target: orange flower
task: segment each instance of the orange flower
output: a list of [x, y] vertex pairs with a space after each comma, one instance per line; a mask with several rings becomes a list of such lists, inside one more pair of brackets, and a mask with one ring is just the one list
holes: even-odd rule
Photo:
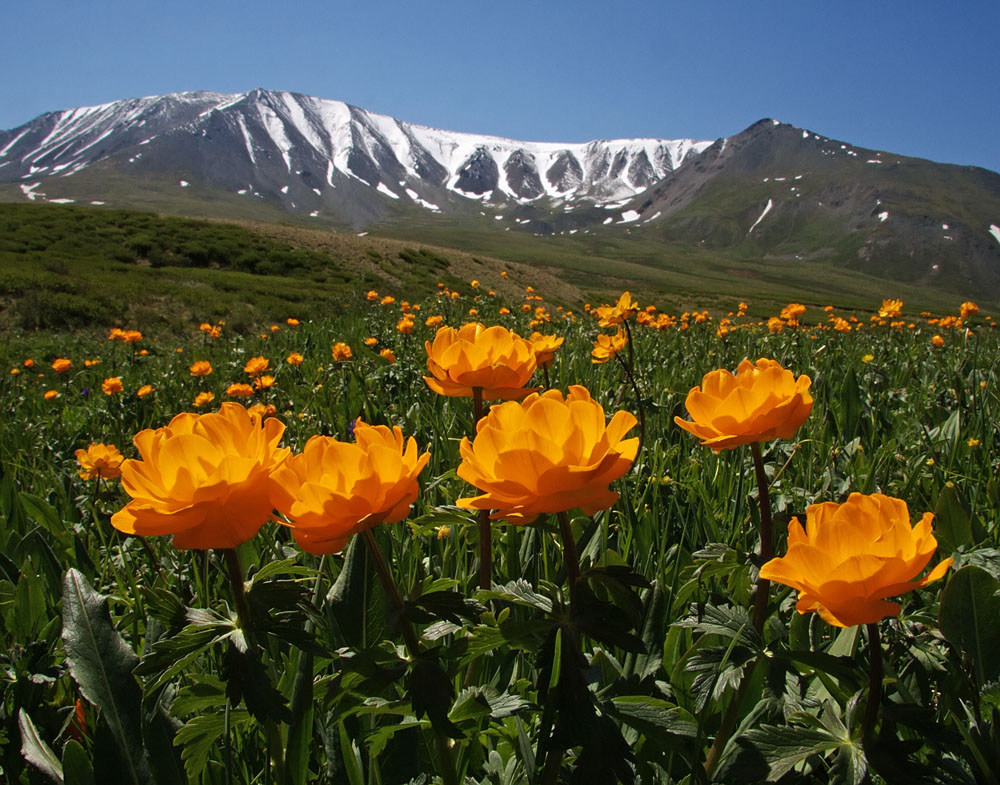
[[638, 438], [623, 438], [637, 423], [636, 417], [620, 410], [606, 424], [604, 411], [583, 386], [571, 386], [565, 398], [559, 389], [530, 395], [523, 402], [511, 401], [493, 407], [479, 423], [474, 441], [463, 438], [460, 447], [462, 462], [457, 471], [459, 476], [483, 492], [480, 496], [458, 499], [457, 505], [464, 508], [493, 510], [491, 517], [515, 523], [529, 523], [542, 513], [554, 513], [580, 508], [587, 514], [610, 507], [620, 496], [608, 488], [609, 484], [627, 472], [637, 454]]
[[443, 315], [431, 315], [426, 318], [425, 323], [426, 327], [436, 327], [440, 325], [443, 321]]
[[389, 365], [394, 364], [396, 360], [396, 356], [392, 350], [388, 348], [383, 348], [379, 353], [381, 357], [385, 359]]
[[783, 308], [780, 313], [780, 318], [784, 320], [791, 326], [797, 326], [799, 317], [805, 314], [807, 309], [805, 305], [798, 303], [790, 303]]
[[896, 299], [884, 299], [881, 306], [878, 311], [878, 315], [883, 318], [893, 318], [899, 316], [901, 312], [903, 304], [902, 300]]
[[72, 363], [69, 359], [63, 358], [57, 358], [52, 364], [52, 370], [59, 374], [69, 371], [72, 367]]
[[257, 389], [268, 389], [274, 386], [276, 382], [275, 377], [270, 375], [263, 375], [254, 380], [254, 387]]
[[342, 342], [336, 342], [331, 348], [332, 358], [337, 362], [341, 362], [352, 359], [353, 355], [350, 346]]
[[617, 302], [614, 306], [603, 305], [598, 307], [596, 311], [599, 321], [599, 326], [604, 327], [614, 326], [620, 324], [629, 318], [635, 315], [638, 309], [638, 303], [632, 300], [630, 293], [627, 291], [622, 294]]
[[880, 494], [864, 495], [854, 492], [843, 505], [830, 502], [810, 506], [806, 512], [806, 528], [794, 517], [789, 525], [787, 555], [769, 561], [760, 569], [761, 578], [780, 582], [799, 590], [797, 609], [800, 613], [816, 611], [830, 624], [841, 627], [874, 623], [883, 618], [898, 616], [901, 606], [886, 599], [921, 587], [942, 577], [952, 563], [951, 557], [942, 561], [923, 580], [911, 581], [926, 567], [938, 544], [931, 531], [932, 513], [925, 513], [916, 525], [911, 525], [907, 504], [902, 500]]
[[302, 364], [305, 358], [300, 354], [295, 352], [291, 352], [287, 357], [285, 361], [288, 365], [298, 366]]
[[124, 332], [121, 338], [125, 343], [136, 343], [142, 340], [143, 336], [141, 332], [137, 330], [130, 330]]
[[978, 304], [970, 301], [966, 301], [961, 304], [960, 309], [960, 318], [967, 319], [977, 314], [979, 310]]
[[209, 361], [196, 361], [191, 365], [189, 370], [192, 377], [206, 376], [212, 373], [212, 367]]
[[392, 295], [387, 295], [381, 299], [380, 304], [383, 306], [387, 306], [395, 303], [395, 299]]
[[251, 376], [255, 376], [259, 375], [268, 369], [269, 365], [269, 360], [261, 355], [248, 360], [244, 367], [244, 372]]
[[104, 394], [110, 396], [123, 392], [123, 385], [120, 377], [111, 377], [105, 379], [102, 384], [102, 390]]
[[592, 350], [592, 363], [599, 364], [606, 363], [627, 347], [627, 336], [620, 326], [617, 333], [612, 336], [602, 334], [597, 337]]
[[214, 399], [214, 394], [211, 392], [202, 392], [197, 394], [193, 402], [193, 406], [197, 408], [201, 408], [211, 403]]
[[152, 385], [147, 384], [141, 386], [137, 391], [137, 396], [141, 399], [146, 397], [153, 393], [154, 389]]
[[366, 337], [363, 342], [365, 346], [371, 348], [375, 347], [378, 343], [378, 339], [374, 337]]
[[289, 449], [277, 447], [285, 428], [276, 418], [262, 421], [235, 403], [223, 403], [218, 413], [176, 415], [166, 427], [139, 432], [133, 440], [142, 458], [122, 463], [122, 486], [133, 500], [111, 518], [112, 525], [121, 531], [144, 536], [174, 534], [173, 545], [178, 548], [233, 548], [252, 538], [271, 516], [274, 508], [288, 506], [289, 495], [274, 475], [288, 457]]
[[755, 363], [745, 360], [738, 366], [736, 376], [724, 369], [713, 371], [703, 377], [702, 385], [691, 388], [685, 403], [693, 422], [674, 417], [676, 424], [701, 439], [701, 444], [717, 451], [750, 443], [766, 441], [776, 438], [791, 438], [809, 415], [813, 404], [809, 389], [812, 380], [803, 374], [797, 378], [775, 361], [761, 358]]
[[418, 495], [417, 477], [429, 460], [430, 453], [419, 454], [415, 440], [411, 437], [405, 441], [400, 427], [370, 426], [358, 420], [354, 428], [355, 443], [340, 442], [330, 437], [316, 435], [309, 439], [302, 453], [290, 458], [277, 477], [289, 494], [289, 501], [279, 509], [292, 521], [289, 525], [298, 544], [308, 552], [316, 554], [340, 552], [352, 535], [383, 522], [392, 523], [404, 520]]
[[46, 400], [51, 400], [59, 396], [58, 390], [49, 390], [44, 393], [43, 398]]
[[120, 328], [115, 327], [110, 329], [108, 337], [108, 340], [124, 340], [125, 331]]
[[428, 386], [437, 393], [451, 397], [472, 397], [474, 387], [482, 388], [484, 400], [503, 399], [520, 399], [534, 391], [525, 387], [536, 368], [535, 355], [530, 343], [513, 331], [501, 326], [486, 327], [480, 323], [470, 322], [457, 329], [445, 325], [437, 331], [433, 342], [424, 342], [428, 357], [427, 366], [431, 376], [424, 378]]
[[226, 389], [226, 394], [231, 397], [248, 397], [253, 395], [254, 390], [251, 385], [243, 383], [235, 383], [229, 385]]
[[35, 363], [32, 358], [28, 358], [23, 361], [23, 367], [30, 369], [34, 367]]
[[369, 301], [373, 301], [377, 300], [379, 296], [377, 290], [369, 290], [366, 294], [366, 299]]
[[96, 478], [113, 479], [122, 475], [121, 467], [124, 457], [114, 445], [108, 445], [101, 443], [92, 443], [85, 449], [79, 449], [75, 451], [75, 456], [81, 468], [78, 471], [78, 476], [85, 481]]
[[291, 317], [286, 319], [286, 324], [292, 327], [298, 326], [300, 323], [298, 319], [292, 318]]
[[561, 347], [565, 339], [561, 337], [553, 335], [544, 335], [538, 332], [532, 332], [530, 340], [536, 359], [537, 366], [543, 368], [548, 368], [553, 364], [556, 351]]
[[939, 334], [935, 334], [931, 339], [932, 345], [937, 348], [943, 347], [945, 343], [943, 337]]
[[100, 358], [95, 358], [93, 359], [84, 359], [84, 367], [88, 368], [96, 366], [100, 364]]
[[414, 321], [412, 317], [408, 316], [405, 316], [401, 319], [400, 319], [396, 326], [397, 331], [402, 334], [407, 335], [412, 334], [414, 327]]

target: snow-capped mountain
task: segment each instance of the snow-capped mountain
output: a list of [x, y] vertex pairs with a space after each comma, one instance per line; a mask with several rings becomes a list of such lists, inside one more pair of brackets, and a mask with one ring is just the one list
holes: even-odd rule
[[46, 114], [21, 127], [0, 133], [0, 182], [22, 182], [24, 190], [47, 189], [46, 178], [72, 176], [101, 162], [111, 162], [130, 173], [181, 172], [233, 193], [281, 200], [289, 210], [310, 212], [337, 207], [329, 192], [354, 182], [392, 200], [410, 202], [431, 211], [447, 210], [448, 198], [527, 203], [546, 198], [570, 203], [585, 200], [601, 204], [629, 199], [672, 172], [711, 143], [693, 140], [633, 139], [570, 144], [523, 142], [496, 137], [444, 131], [412, 124], [332, 100], [260, 89], [239, 95], [193, 92], [126, 100]]

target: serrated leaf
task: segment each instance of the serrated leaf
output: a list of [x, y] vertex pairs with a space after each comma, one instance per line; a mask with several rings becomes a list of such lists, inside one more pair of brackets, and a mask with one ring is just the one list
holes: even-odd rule
[[802, 761], [813, 755], [826, 753], [837, 749], [843, 742], [822, 729], [794, 726], [779, 726], [763, 725], [759, 728], [749, 731], [738, 740], [741, 746], [753, 748], [768, 764], [768, 781], [777, 780]]
[[62, 764], [48, 745], [40, 736], [35, 725], [26, 711], [22, 708], [18, 713], [18, 722], [21, 738], [21, 753], [26, 761], [55, 782], [61, 785], [64, 781]]
[[[187, 775], [191, 780], [198, 781], [207, 766], [209, 755], [213, 746], [224, 733], [226, 718], [225, 712], [198, 715], [190, 719], [176, 734], [175, 744], [182, 748], [182, 757]], [[230, 731], [248, 724], [252, 720], [248, 711], [241, 709], [230, 709], [229, 716]]]
[[66, 575], [63, 591], [63, 638], [69, 670], [85, 698], [100, 708], [117, 744], [124, 767], [121, 775], [124, 781], [138, 785], [151, 781], [151, 774], [143, 747], [141, 731], [141, 691], [133, 675], [139, 659], [118, 633], [112, 624], [106, 598], [96, 592], [82, 574], [71, 568]]
[[518, 579], [505, 584], [496, 586], [489, 590], [479, 590], [475, 596], [476, 601], [489, 600], [501, 600], [536, 609], [549, 614], [553, 607], [552, 600], [546, 596], [536, 593], [529, 582], [523, 579]]
[[752, 625], [748, 608], [736, 606], [724, 606], [706, 605], [701, 609], [692, 609], [691, 615], [675, 624], [677, 626], [690, 628], [706, 634], [714, 634], [730, 640], [735, 639], [737, 643], [758, 652], [764, 643]]
[[640, 730], [657, 729], [668, 734], [694, 738], [698, 733], [698, 723], [690, 713], [679, 707], [661, 699], [643, 695], [618, 696], [612, 700], [613, 707], [621, 720]]

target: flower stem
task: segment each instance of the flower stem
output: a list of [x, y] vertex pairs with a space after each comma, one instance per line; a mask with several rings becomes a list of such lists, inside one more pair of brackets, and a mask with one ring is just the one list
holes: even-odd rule
[[237, 623], [247, 642], [248, 646], [251, 645], [254, 634], [251, 615], [245, 589], [244, 575], [237, 552], [234, 548], [226, 548], [222, 550], [230, 582], [237, 614]]
[[[414, 659], [419, 656], [419, 643], [412, 624], [404, 616], [405, 607], [402, 598], [381, 552], [376, 542], [371, 528], [365, 528], [361, 534], [400, 629], [408, 654]], [[435, 729], [434, 734], [442, 770], [441, 774], [444, 785], [459, 785], [453, 750], [446, 737]]]
[[866, 628], [870, 653], [870, 679], [867, 705], [862, 727], [862, 745], [867, 747], [878, 717], [882, 696], [883, 667], [880, 635], [877, 622], [867, 624]]
[[560, 533], [563, 544], [564, 556], [569, 587], [571, 603], [575, 600], [576, 586], [580, 574], [579, 557], [575, 540], [573, 535], [568, 511], [562, 511], [556, 514], [559, 521]]
[[631, 387], [636, 400], [636, 406], [638, 411], [639, 427], [639, 445], [637, 449], [637, 456], [641, 452], [645, 439], [646, 423], [644, 406], [638, 385], [633, 371], [633, 367], [630, 363], [626, 363], [619, 355], [615, 355], [623, 369], [627, 381]]
[[[759, 443], [753, 442], [750, 446], [753, 459], [758, 490], [758, 498], [760, 509], [760, 559], [762, 564], [773, 558], [773, 526], [768, 484]], [[762, 632], [767, 613], [767, 607], [770, 581], [759, 577], [753, 596], [754, 610], [754, 626], [758, 633]]]
[[[489, 510], [480, 510], [478, 517], [479, 522], [480, 550], [479, 582], [481, 590], [489, 590], [492, 585], [492, 527], [489, 517]], [[483, 398], [483, 387], [473, 387], [474, 418], [473, 429], [473, 439], [478, 429], [478, 426], [484, 415]]]

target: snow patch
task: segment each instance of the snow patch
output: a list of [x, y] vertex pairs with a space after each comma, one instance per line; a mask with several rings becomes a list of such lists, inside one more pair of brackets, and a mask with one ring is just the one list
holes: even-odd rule
[[387, 187], [383, 182], [379, 182], [376, 188], [378, 191], [394, 199], [400, 199], [399, 195], [394, 192]]
[[603, 225], [605, 225], [609, 224], [613, 222], [613, 217], [608, 217], [604, 222], [603, 220]]
[[313, 192], [318, 196], [322, 196], [322, 194], [320, 190], [316, 188], [312, 188]]
[[880, 160], [874, 159], [870, 159], [865, 162], [868, 164], [880, 164], [884, 163]]
[[47, 200], [51, 203], [56, 204], [65, 204], [74, 203], [75, 201], [74, 199], [64, 198], [59, 198], [53, 199]]
[[878, 214], [878, 218], [880, 222], [884, 222], [888, 219], [889, 215], [890, 214], [886, 211], [885, 211]]
[[944, 222], [941, 226], [942, 230], [947, 231], [949, 230], [949, 224], [945, 223]]
[[646, 224], [650, 223], [650, 222], [655, 220], [661, 216], [663, 214], [659, 211], [642, 223]]
[[309, 213], [309, 217], [318, 217], [319, 213], [319, 211], [318, 210], [314, 210]]
[[621, 216], [621, 220], [617, 223], [628, 223], [633, 222], [639, 219], [641, 215], [638, 211], [632, 210], [624, 212]]
[[106, 202], [102, 201], [98, 201], [94, 200], [96, 201], [91, 201], [90, 204], [96, 206], [101, 206], [106, 204]]
[[289, 186], [285, 184], [279, 191], [283, 194], [287, 194], [289, 190]]
[[357, 236], [362, 237], [367, 235], [368, 234], [367, 230], [366, 232], [363, 232], [357, 233]]
[[757, 226], [770, 211], [773, 206], [773, 200], [769, 198], [766, 206], [761, 214], [748, 231], [748, 235], [753, 232], [753, 231]]
[[180, 180], [178, 184], [182, 187], [189, 187], [190, 183], [189, 182], [184, 180]]
[[38, 194], [34, 193], [34, 189], [38, 188], [40, 181], [29, 185], [23, 184], [19, 185], [22, 192], [29, 200], [33, 201], [40, 196], [45, 196], [42, 194]]
[[995, 238], [999, 244], [1000, 242], [1000, 226], [994, 225], [996, 224], [991, 224], [989, 232], [991, 236]]

